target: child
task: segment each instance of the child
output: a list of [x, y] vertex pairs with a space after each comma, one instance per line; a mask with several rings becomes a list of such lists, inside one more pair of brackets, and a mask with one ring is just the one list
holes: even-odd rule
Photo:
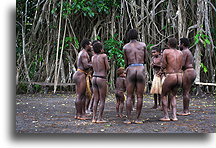
[[[107, 73], [110, 68], [108, 61], [107, 55], [102, 53], [102, 49], [103, 47], [101, 43], [100, 42], [93, 44], [94, 55], [92, 58], [93, 72], [94, 70], [92, 82], [94, 99], [93, 108], [93, 115], [92, 122], [95, 123], [104, 123], [108, 121], [103, 120], [102, 117], [104, 109], [105, 104], [105, 100], [107, 91], [107, 83], [106, 76], [107, 78]], [[99, 107], [99, 113], [98, 117], [96, 120], [97, 107]], [[99, 102], [99, 106], [98, 105]]]
[[[122, 118], [123, 116], [123, 115], [122, 112], [123, 114], [124, 102], [125, 98], [124, 93], [126, 90], [126, 83], [125, 85], [126, 81], [125, 83], [126, 80], [125, 79], [124, 68], [120, 67], [117, 71], [116, 87], [115, 93], [116, 99], [116, 111], [117, 115], [115, 116]], [[119, 107], [120, 109], [120, 114], [119, 111]]]
[[161, 99], [160, 95], [162, 91], [162, 83], [161, 76], [159, 74], [159, 70], [160, 72], [162, 62], [161, 59], [162, 61], [162, 56], [160, 54], [160, 48], [156, 47], [153, 47], [152, 50], [152, 61], [151, 65], [153, 68], [154, 73], [154, 77], [152, 83], [152, 85], [150, 93], [153, 94], [154, 94], [154, 107], [153, 105], [152, 109], [156, 109], [161, 106]]

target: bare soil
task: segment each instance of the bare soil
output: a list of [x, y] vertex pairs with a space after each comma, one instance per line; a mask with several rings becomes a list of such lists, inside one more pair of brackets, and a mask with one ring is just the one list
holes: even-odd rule
[[[175, 121], [163, 122], [158, 120], [163, 116], [163, 112], [155, 109], [150, 109], [153, 105], [153, 95], [144, 95], [143, 107], [141, 115], [141, 119], [143, 120], [143, 124], [132, 124], [128, 125], [123, 123], [126, 118], [121, 119], [121, 118], [116, 117], [115, 106], [115, 98], [113, 94], [109, 94], [106, 100], [106, 104], [104, 112], [104, 118], [110, 122], [106, 123], [100, 124], [90, 122], [92, 120], [80, 120], [74, 119], [75, 111], [75, 94], [57, 94], [39, 94], [17, 95], [16, 98], [16, 132], [19, 133], [216, 133], [215, 118], [215, 95], [192, 96], [190, 105], [190, 109], [191, 115], [187, 116], [178, 116], [179, 121]], [[177, 99], [177, 111], [182, 111], [182, 98], [180, 95]], [[124, 112], [125, 114], [125, 107]]]

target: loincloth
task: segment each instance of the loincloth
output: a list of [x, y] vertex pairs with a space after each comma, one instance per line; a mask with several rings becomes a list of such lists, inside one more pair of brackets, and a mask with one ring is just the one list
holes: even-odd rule
[[81, 72], [87, 75], [89, 74], [83, 70], [79, 69], [77, 69], [77, 71]]
[[86, 95], [88, 99], [91, 99], [92, 97], [92, 93], [90, 85], [91, 78], [91, 74], [89, 72], [86, 77]]
[[131, 67], [136, 66], [144, 66], [144, 64], [130, 64], [129, 67], [130, 67], [133, 66]]
[[165, 75], [166, 77], [172, 75], [178, 76], [177, 77], [177, 84], [181, 86], [183, 81], [183, 73], [181, 72], [178, 72], [174, 73], [166, 73]]
[[163, 81], [161, 81], [165, 78], [161, 78], [159, 75], [158, 77], [155, 73], [152, 83], [152, 86], [150, 92], [152, 94], [161, 94], [162, 92], [162, 87]]
[[104, 76], [93, 75], [93, 77], [98, 77], [99, 78], [106, 79], [106, 77]]

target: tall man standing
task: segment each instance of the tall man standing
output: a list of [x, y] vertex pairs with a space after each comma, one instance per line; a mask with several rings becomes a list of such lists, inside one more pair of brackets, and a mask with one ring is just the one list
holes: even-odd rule
[[[162, 86], [162, 92], [161, 96], [162, 100], [162, 106], [164, 114], [164, 117], [159, 120], [164, 121], [168, 121], [172, 120], [174, 121], [178, 120], [176, 116], [176, 96], [178, 88], [182, 85], [182, 64], [183, 56], [182, 52], [176, 49], [177, 47], [177, 40], [174, 38], [172, 38], [168, 40], [168, 45], [169, 49], [165, 49], [163, 52], [162, 62], [162, 66], [161, 71], [164, 71], [165, 73], [166, 78], [165, 79]], [[168, 94], [170, 95], [172, 110], [172, 117], [170, 120], [168, 113], [168, 105], [167, 98]]]
[[83, 49], [79, 52], [78, 56], [77, 65], [77, 71], [74, 73], [73, 78], [74, 81], [76, 85], [76, 91], [77, 97], [75, 103], [76, 110], [76, 114], [75, 118], [80, 120], [84, 120], [88, 119], [85, 115], [85, 110], [86, 94], [86, 90], [87, 86], [86, 79], [88, 72], [89, 68], [93, 67], [92, 66], [90, 58], [88, 52], [91, 52], [92, 45], [89, 39], [84, 39], [83, 41], [82, 39], [81, 45]]
[[183, 112], [179, 113], [176, 114], [178, 115], [185, 116], [190, 115], [189, 108], [190, 97], [189, 95], [191, 87], [196, 77], [196, 72], [194, 68], [193, 67], [194, 63], [194, 59], [192, 54], [190, 50], [188, 49], [189, 45], [189, 40], [186, 38], [181, 38], [180, 40], [180, 44], [179, 46], [183, 54], [183, 68], [182, 66], [183, 74], [183, 107]]
[[126, 73], [126, 78], [127, 90], [126, 88], [127, 94], [126, 108], [127, 116], [127, 120], [123, 123], [130, 124], [132, 123], [131, 113], [133, 104], [132, 102], [134, 91], [136, 90], [137, 99], [136, 114], [136, 118], [135, 123], [139, 124], [143, 123], [143, 122], [139, 120], [140, 115], [143, 103], [143, 95], [145, 84], [145, 72], [144, 65], [146, 61], [146, 44], [141, 42], [137, 42], [138, 36], [138, 32], [134, 29], [130, 29], [127, 35], [130, 42], [126, 44], [123, 48], [124, 52], [125, 65], [127, 66]]

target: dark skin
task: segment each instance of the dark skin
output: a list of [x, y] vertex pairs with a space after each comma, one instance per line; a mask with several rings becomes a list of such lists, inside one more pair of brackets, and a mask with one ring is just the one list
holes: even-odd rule
[[91, 69], [92, 65], [88, 54], [88, 51], [90, 51], [92, 47], [90, 43], [88, 46], [87, 44], [84, 50], [80, 51], [78, 55], [77, 68], [81, 70], [81, 71], [77, 70], [73, 76], [73, 79], [76, 85], [76, 91], [77, 97], [75, 103], [76, 110], [76, 114], [75, 118], [77, 119], [84, 120], [88, 119], [85, 115], [85, 111], [86, 93], [86, 78], [87, 74], [86, 74], [90, 67]]
[[[182, 66], [182, 62], [183, 56], [182, 52], [174, 48], [169, 47], [169, 49], [165, 49], [163, 53], [162, 64], [162, 69], [165, 70], [166, 76], [162, 88], [162, 92], [161, 96], [162, 100], [162, 108], [164, 113], [164, 117], [159, 120], [163, 121], [168, 121], [172, 120], [174, 121], [178, 120], [176, 116], [176, 96], [178, 88], [181, 86], [182, 82], [182, 76], [181, 72]], [[168, 104], [167, 97], [169, 93], [170, 95], [172, 111], [172, 117], [170, 120], [168, 113]]]
[[180, 49], [182, 50], [183, 56], [183, 68], [182, 66], [183, 74], [183, 86], [182, 84], [183, 90], [183, 112], [176, 114], [179, 115], [186, 116], [192, 114], [189, 111], [190, 93], [189, 95], [191, 87], [196, 77], [196, 73], [194, 67], [193, 69], [194, 61], [193, 56], [188, 47], [185, 47], [184, 44], [180, 44]]
[[[94, 96], [94, 94], [92, 94], [92, 98], [91, 99], [87, 99], [86, 102], [86, 107], [87, 111], [86, 112], [91, 114], [93, 111]], [[90, 60], [95, 54], [93, 50], [93, 47], [92, 49], [89, 53], [90, 57]], [[101, 53], [104, 53], [104, 50], [102, 49]], [[98, 41], [93, 44], [97, 43], [100, 43], [100, 41]], [[93, 93], [93, 89], [91, 86], [91, 90]], [[91, 71], [92, 73], [93, 75], [93, 70]]]
[[[95, 54], [92, 58], [93, 70], [94, 70], [92, 82], [93, 86], [94, 101], [93, 106], [93, 115], [92, 122], [95, 123], [104, 123], [108, 121], [103, 120], [102, 116], [103, 114], [104, 109], [105, 101], [107, 90], [107, 81], [105, 78], [107, 76], [107, 72], [110, 68], [108, 61], [107, 55], [102, 53], [98, 53], [100, 54]], [[98, 117], [96, 120], [96, 116], [98, 104], [99, 102], [99, 112]], [[96, 76], [100, 76], [101, 77], [96, 77]], [[100, 78], [103, 77], [105, 77], [104, 78]]]
[[[151, 65], [153, 68], [156, 75], [158, 75], [160, 71], [161, 67], [161, 57], [162, 57], [159, 52], [155, 51], [157, 50], [152, 50], [152, 54], [153, 56]], [[161, 98], [160, 94], [154, 94], [154, 107], [153, 105], [152, 109], [156, 109], [161, 106]], [[158, 100], [158, 104], [157, 102]]]
[[[115, 91], [116, 99], [116, 109], [117, 115], [115, 116], [122, 118], [123, 116], [124, 100], [124, 93], [126, 90], [126, 84], [125, 75], [123, 72], [118, 78], [117, 76], [116, 83], [116, 91], [115, 89], [116, 93]], [[119, 111], [120, 108], [120, 113]]]
[[133, 102], [133, 95], [135, 91], [137, 97], [136, 114], [136, 116], [135, 123], [140, 124], [143, 122], [139, 120], [139, 119], [143, 103], [143, 96], [145, 84], [145, 71], [144, 66], [129, 66], [131, 64], [145, 64], [146, 58], [146, 47], [145, 43], [139, 42], [136, 40], [131, 40], [130, 42], [123, 47], [124, 51], [124, 55], [125, 61], [126, 66], [128, 66], [126, 71], [127, 75], [126, 78], [127, 90], [127, 99], [126, 104], [127, 120], [123, 123], [130, 124], [132, 123], [131, 110], [132, 112]]

